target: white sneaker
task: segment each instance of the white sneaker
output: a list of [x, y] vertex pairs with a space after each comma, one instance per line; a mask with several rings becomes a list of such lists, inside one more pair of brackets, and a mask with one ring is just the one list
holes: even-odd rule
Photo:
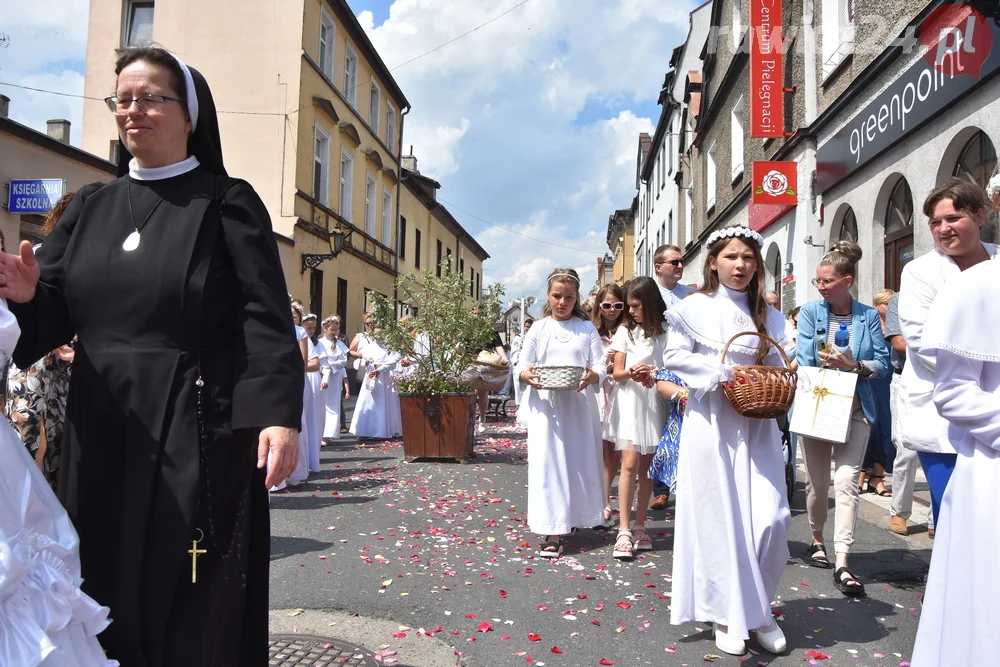
[[756, 630], [757, 640], [762, 647], [769, 652], [775, 654], [781, 654], [785, 652], [787, 648], [787, 643], [783, 632], [772, 615], [770, 623]]
[[725, 627], [718, 624], [713, 624], [713, 626], [717, 648], [722, 651], [731, 655], [740, 656], [746, 653], [745, 641], [728, 635], [726, 631], [721, 628]]
[[478, 433], [482, 434], [486, 430], [484, 421], [482, 419], [478, 419], [476, 428]]

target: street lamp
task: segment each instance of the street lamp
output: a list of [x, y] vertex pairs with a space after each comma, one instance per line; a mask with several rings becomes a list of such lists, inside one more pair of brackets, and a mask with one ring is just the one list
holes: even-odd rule
[[333, 259], [341, 253], [346, 239], [354, 230], [346, 233], [338, 227], [328, 233], [328, 239], [331, 251], [330, 253], [322, 254], [312, 254], [304, 253], [302, 256], [302, 263], [300, 274], [304, 274], [307, 269], [313, 269], [319, 266], [323, 262], [327, 260]]

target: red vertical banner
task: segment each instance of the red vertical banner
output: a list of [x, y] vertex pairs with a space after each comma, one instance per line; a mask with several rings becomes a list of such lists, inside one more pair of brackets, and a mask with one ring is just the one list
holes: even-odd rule
[[781, 0], [750, 0], [750, 136], [756, 138], [768, 138], [784, 136], [784, 120], [782, 10]]

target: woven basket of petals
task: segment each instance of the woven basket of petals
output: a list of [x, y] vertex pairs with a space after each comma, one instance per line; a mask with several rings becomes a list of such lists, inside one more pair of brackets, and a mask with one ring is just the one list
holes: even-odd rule
[[758, 365], [739, 365], [732, 367], [733, 375], [731, 379], [721, 383], [722, 390], [736, 412], [745, 417], [759, 419], [772, 419], [788, 414], [794, 400], [797, 383], [797, 374], [788, 368], [790, 361], [782, 348], [772, 338], [757, 332], [741, 332], [732, 337], [726, 344], [721, 356], [724, 362], [730, 346], [736, 339], [745, 336], [754, 336], [763, 338], [777, 349], [786, 367]]
[[535, 371], [539, 377], [539, 381], [543, 389], [553, 391], [569, 391], [578, 389], [586, 369], [578, 366], [536, 365]]

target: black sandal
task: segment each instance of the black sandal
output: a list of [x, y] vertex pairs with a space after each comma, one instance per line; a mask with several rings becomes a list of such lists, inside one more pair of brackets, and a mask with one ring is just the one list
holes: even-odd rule
[[[849, 569], [845, 566], [836, 570], [833, 576], [834, 584], [845, 596], [858, 597], [865, 595], [865, 587]], [[844, 574], [848, 575], [848, 579], [841, 579]]]
[[557, 558], [563, 554], [563, 546], [560, 539], [556, 538], [556, 539], [549, 538], [540, 546], [537, 553], [539, 557], [546, 558]]
[[869, 476], [867, 480], [867, 493], [874, 493], [882, 497], [892, 497], [892, 492], [884, 488], [882, 492], [877, 492], [877, 485], [873, 486], [872, 484], [872, 480], [877, 479], [884, 480], [884, 475], [879, 475], [877, 476]]
[[829, 569], [830, 563], [826, 555], [825, 549], [825, 545], [821, 543], [813, 543], [807, 550], [806, 554], [808, 564], [814, 567], [825, 569]]

